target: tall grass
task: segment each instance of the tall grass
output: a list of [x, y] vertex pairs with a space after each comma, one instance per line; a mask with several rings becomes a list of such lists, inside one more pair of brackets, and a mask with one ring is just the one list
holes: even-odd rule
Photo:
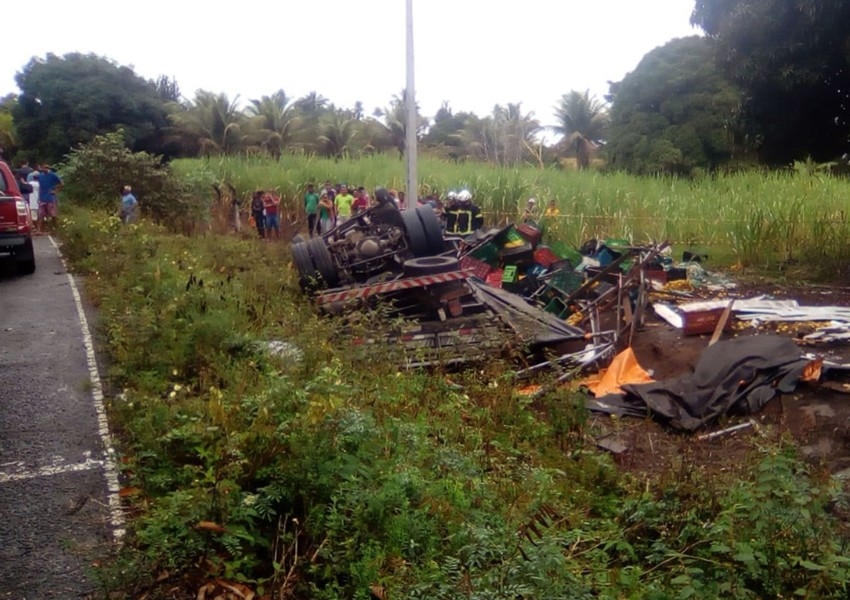
[[[770, 269], [794, 260], [816, 260], [818, 266], [831, 273], [844, 267], [850, 254], [845, 243], [849, 232], [845, 206], [850, 198], [850, 181], [815, 172], [750, 172], [718, 175], [691, 181], [665, 177], [636, 177], [621, 173], [580, 172], [530, 167], [505, 168], [479, 163], [454, 163], [423, 156], [419, 165], [421, 193], [443, 193], [452, 188], [467, 187], [473, 191], [491, 226], [517, 219], [528, 197], [556, 201], [561, 214], [546, 224], [559, 241], [577, 246], [590, 238], [624, 238], [633, 242], [668, 241], [677, 246], [704, 248], [725, 259], [726, 263]], [[277, 161], [259, 157], [180, 160], [175, 163], [176, 170], [188, 177], [230, 182], [244, 195], [256, 188], [278, 188], [290, 213], [298, 213], [305, 184], [329, 180], [372, 188], [379, 186], [404, 189], [404, 162], [392, 157], [378, 155], [366, 158], [334, 160], [300, 156], [286, 156]]]

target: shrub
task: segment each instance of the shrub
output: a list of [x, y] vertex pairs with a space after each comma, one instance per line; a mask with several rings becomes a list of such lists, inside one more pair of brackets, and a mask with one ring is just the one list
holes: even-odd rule
[[120, 200], [120, 190], [125, 185], [130, 185], [138, 199], [142, 214], [158, 222], [171, 225], [182, 224], [187, 217], [196, 220], [202, 218], [206, 213], [205, 202], [192, 194], [190, 187], [179, 180], [168, 165], [160, 158], [144, 152], [132, 152], [125, 144], [123, 130], [95, 137], [91, 142], [72, 149], [61, 168], [67, 194], [75, 204], [91, 209], [117, 212]]

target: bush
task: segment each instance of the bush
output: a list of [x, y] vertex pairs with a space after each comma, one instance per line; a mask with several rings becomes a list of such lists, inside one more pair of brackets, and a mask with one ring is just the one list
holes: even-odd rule
[[161, 158], [144, 152], [132, 152], [125, 144], [123, 130], [96, 137], [90, 142], [72, 149], [61, 168], [67, 194], [75, 204], [94, 210], [117, 211], [120, 201], [120, 191], [123, 186], [130, 185], [138, 199], [142, 215], [174, 228], [182, 227], [187, 219], [196, 220], [203, 218], [207, 211], [206, 203], [192, 195], [190, 188], [183, 184]]

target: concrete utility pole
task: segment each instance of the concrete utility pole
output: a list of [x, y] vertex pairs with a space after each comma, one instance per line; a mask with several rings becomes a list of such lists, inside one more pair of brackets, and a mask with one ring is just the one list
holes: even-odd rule
[[418, 200], [417, 157], [417, 118], [414, 71], [413, 27], [412, 6], [412, 0], [406, 0], [406, 99], [407, 105], [406, 138], [407, 182], [406, 203], [408, 208], [415, 208]]

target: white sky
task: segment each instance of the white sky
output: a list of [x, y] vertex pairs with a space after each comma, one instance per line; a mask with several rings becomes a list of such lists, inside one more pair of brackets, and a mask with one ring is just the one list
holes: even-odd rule
[[[73, 52], [94, 53], [135, 68], [137, 75], [152, 79], [162, 74], [175, 77], [183, 95], [191, 98], [199, 87], [247, 101], [283, 88], [289, 97], [300, 97], [314, 90], [338, 106], [350, 108], [360, 99], [368, 116], [374, 108], [388, 106], [393, 94], [399, 94], [405, 85], [405, 0], [258, 0], [241, 3], [189, 0], [108, 1], [104, 0], [39, 0], [36, 18], [26, 19], [20, 9], [11, 12], [19, 19], [4, 29], [0, 66], [0, 97], [18, 90], [13, 77], [32, 57]], [[607, 81], [618, 81], [635, 68], [646, 53], [674, 38], [700, 33], [688, 23], [695, 0], [414, 0], [415, 71], [417, 99], [423, 115], [431, 117], [445, 100], [454, 111], [472, 111], [480, 116], [489, 115], [494, 105], [521, 102], [524, 112], [532, 111], [544, 126], [554, 123], [553, 107], [563, 93], [588, 89], [600, 99], [608, 90]]]

